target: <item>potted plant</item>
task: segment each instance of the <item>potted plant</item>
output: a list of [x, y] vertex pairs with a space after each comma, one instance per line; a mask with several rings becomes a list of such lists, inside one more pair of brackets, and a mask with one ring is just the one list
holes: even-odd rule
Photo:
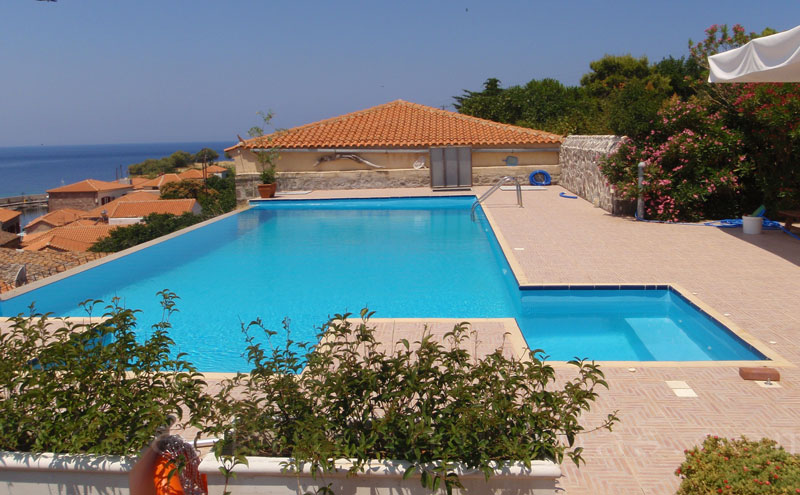
[[[602, 373], [595, 364], [576, 360], [573, 378], [556, 386], [554, 369], [535, 351], [521, 359], [507, 357], [499, 350], [485, 357], [472, 356], [469, 349], [475, 336], [467, 323], [458, 324], [440, 340], [426, 334], [418, 342], [381, 343], [367, 319], [373, 314], [364, 309], [359, 321], [340, 314], [321, 328], [318, 345], [307, 346], [290, 341], [288, 331], [286, 344], [266, 350], [249, 330], [263, 328], [258, 320], [245, 327], [248, 344], [246, 355], [254, 369], [223, 381], [211, 415], [219, 421], [205, 429], [205, 434], [223, 439], [198, 467], [208, 478], [209, 493], [338, 493], [427, 493], [464, 487], [471, 493], [554, 494], [563, 458], [581, 462], [581, 449], [574, 447], [575, 436], [584, 430], [578, 418], [597, 397], [597, 388], [606, 386]], [[597, 427], [610, 429], [617, 419], [613, 413]], [[265, 329], [268, 339], [276, 333]]]
[[272, 145], [273, 135], [265, 136], [265, 128], [270, 127], [273, 114], [271, 110], [267, 113], [261, 112], [257, 112], [263, 121], [263, 126], [254, 126], [247, 132], [251, 138], [264, 137], [266, 142], [269, 146], [265, 149], [256, 152], [257, 161], [261, 164], [262, 170], [260, 174], [261, 184], [258, 185], [259, 194], [261, 198], [271, 198], [275, 196], [277, 187], [276, 180], [277, 176], [276, 165], [276, 161], [279, 156], [279, 148]]
[[269, 164], [260, 174], [261, 184], [258, 185], [259, 194], [261, 198], [270, 198], [274, 197], [277, 189], [276, 178], [276, 170], [274, 164]]

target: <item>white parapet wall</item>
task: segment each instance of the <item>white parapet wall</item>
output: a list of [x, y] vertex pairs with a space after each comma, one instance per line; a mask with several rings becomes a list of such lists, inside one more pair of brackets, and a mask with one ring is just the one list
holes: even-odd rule
[[54, 454], [48, 453], [36, 454], [16, 452], [0, 452], [0, 494], [63, 495], [125, 495], [129, 493], [129, 474], [134, 465], [136, 459], [131, 457], [111, 456]]
[[[229, 481], [228, 490], [237, 495], [293, 495], [329, 485], [335, 494], [396, 495], [430, 495], [432, 491], [421, 486], [418, 474], [403, 480], [403, 475], [410, 464], [402, 461], [373, 461], [361, 472], [356, 475], [347, 474], [352, 464], [346, 461], [337, 462], [337, 472], [319, 474], [315, 480], [305, 468], [299, 473], [288, 467], [289, 458], [247, 457], [248, 465], [237, 465], [232, 471], [237, 475]], [[482, 471], [455, 469], [464, 488], [454, 493], [472, 494], [554, 495], [558, 493], [556, 484], [561, 475], [560, 465], [547, 461], [532, 461], [530, 469], [519, 463], [510, 463], [499, 467], [487, 482]], [[208, 454], [201, 463], [198, 469], [208, 477], [209, 495], [223, 494], [226, 482], [219, 469], [221, 465], [212, 454]]]

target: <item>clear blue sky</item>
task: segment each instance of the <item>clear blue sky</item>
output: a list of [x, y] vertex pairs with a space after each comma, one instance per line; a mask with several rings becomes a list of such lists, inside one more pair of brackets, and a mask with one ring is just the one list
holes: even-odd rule
[[793, 0], [749, 1], [516, 1], [351, 1], [127, 0], [60, 0], [56, 3], [27, 0], [1, 0], [0, 5], [0, 146], [122, 143], [168, 141], [233, 140], [257, 122], [256, 111], [274, 109], [276, 126], [291, 127], [401, 98], [433, 106], [450, 105], [463, 88], [478, 90], [488, 77], [498, 77], [505, 86], [550, 76], [572, 86], [589, 70], [588, 63], [607, 54], [645, 55], [652, 61], [688, 54], [687, 39], [702, 39], [704, 29], [713, 23], [743, 24], [747, 30], [788, 29], [800, 23], [800, 2]]

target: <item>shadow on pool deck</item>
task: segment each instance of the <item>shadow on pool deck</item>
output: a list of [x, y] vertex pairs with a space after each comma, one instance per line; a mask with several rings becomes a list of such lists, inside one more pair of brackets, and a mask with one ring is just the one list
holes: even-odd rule
[[719, 230], [733, 237], [769, 252], [786, 260], [800, 267], [800, 240], [779, 230], [770, 230], [764, 231], [759, 235], [744, 234], [741, 228], [721, 228]]

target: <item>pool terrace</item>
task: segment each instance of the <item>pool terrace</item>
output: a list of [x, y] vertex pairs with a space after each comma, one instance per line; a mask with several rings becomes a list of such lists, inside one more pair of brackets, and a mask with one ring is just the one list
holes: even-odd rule
[[[524, 192], [525, 209], [516, 208], [513, 192], [498, 191], [484, 205], [521, 284], [668, 284], [681, 287], [686, 294], [707, 305], [707, 309], [759, 341], [782, 360], [773, 365], [781, 372], [780, 388], [765, 388], [739, 377], [737, 364], [620, 363], [603, 367], [611, 389], [602, 393], [592, 412], [585, 417], [586, 425], [596, 424], [608, 412], [617, 409], [621, 421], [612, 432], [598, 431], [579, 437], [587, 464], [579, 469], [565, 461], [560, 486], [569, 494], [673, 494], [680, 481], [673, 473], [683, 459], [683, 450], [701, 442], [705, 435], [770, 437], [792, 452], [800, 452], [800, 370], [795, 366], [800, 360], [800, 242], [779, 231], [765, 231], [761, 236], [744, 236], [740, 230], [647, 223], [612, 216], [584, 200], [559, 198], [562, 188], [554, 186], [545, 191]], [[486, 353], [502, 345], [507, 353], [519, 354], [524, 342], [502, 336], [514, 325], [497, 320], [471, 322], [480, 332], [478, 350]], [[425, 322], [418, 320], [378, 321], [378, 329], [387, 337], [415, 339], [422, 333]], [[321, 191], [289, 198], [378, 197], [398, 195], [398, 190]], [[446, 331], [453, 321], [431, 321], [434, 334]], [[400, 195], [431, 195], [429, 188], [399, 190]], [[672, 389], [686, 385], [697, 397], [681, 397]], [[475, 187], [474, 192], [481, 194], [486, 188]]]
[[[706, 434], [773, 438], [790, 451], [800, 453], [800, 370], [794, 365], [800, 361], [800, 246], [800, 242], [778, 231], [765, 231], [761, 236], [744, 236], [740, 230], [647, 223], [612, 216], [584, 200], [559, 198], [563, 189], [555, 185], [544, 191], [523, 191], [525, 208], [516, 207], [514, 192], [499, 191], [483, 205], [518, 279], [523, 285], [606, 284], [670, 284], [740, 332], [760, 343], [760, 349], [776, 359], [772, 364], [782, 373], [778, 388], [765, 388], [739, 378], [737, 363], [607, 363], [603, 367], [611, 389], [602, 392], [591, 413], [584, 418], [587, 426], [599, 423], [605, 414], [616, 409], [621, 420], [613, 432], [599, 431], [579, 437], [587, 464], [579, 469], [565, 461], [560, 485], [568, 494], [674, 493], [680, 481], [673, 473], [683, 458], [683, 450], [701, 442]], [[506, 354], [521, 355], [526, 347], [514, 319], [471, 320], [478, 333], [477, 352], [486, 354], [501, 346]], [[373, 320], [384, 340], [419, 339], [427, 323], [434, 336], [449, 331], [457, 320]], [[404, 196], [431, 196], [429, 188], [319, 191], [282, 199], [305, 199]], [[690, 397], [679, 397], [674, 388], [691, 390]], [[206, 373], [212, 385], [221, 375]], [[475, 187], [472, 192], [480, 194], [488, 188]], [[561, 373], [568, 373], [569, 368], [558, 366]]]

